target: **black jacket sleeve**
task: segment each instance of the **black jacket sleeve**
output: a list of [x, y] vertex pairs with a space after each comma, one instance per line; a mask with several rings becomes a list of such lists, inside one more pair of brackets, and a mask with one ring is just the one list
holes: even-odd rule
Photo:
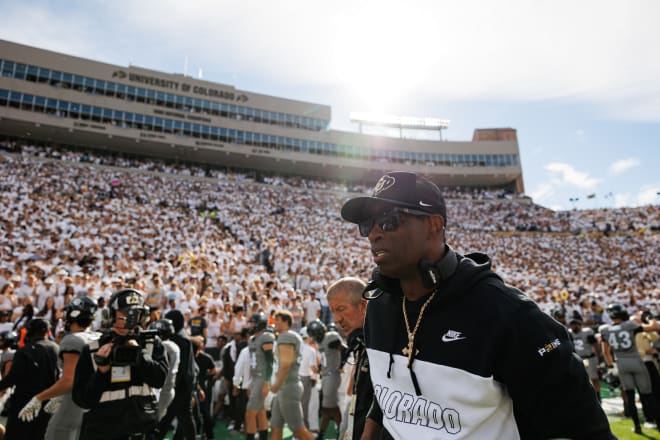
[[133, 367], [139, 378], [145, 383], [154, 388], [161, 388], [163, 385], [167, 376], [168, 369], [168, 365], [163, 346], [159, 338], [156, 337], [153, 343], [153, 349], [150, 355], [143, 348], [141, 359], [137, 366]]
[[608, 421], [598, 401], [594, 390], [579, 357], [573, 352], [569, 334], [563, 326], [544, 313], [532, 301], [521, 301], [514, 317], [509, 317], [499, 349], [500, 357], [496, 377], [505, 384], [513, 401], [515, 418], [522, 438], [538, 438], [611, 439]]

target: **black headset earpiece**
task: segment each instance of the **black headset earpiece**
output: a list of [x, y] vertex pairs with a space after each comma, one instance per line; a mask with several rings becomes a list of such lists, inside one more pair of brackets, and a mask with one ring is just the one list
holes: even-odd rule
[[435, 287], [442, 281], [447, 279], [453, 275], [457, 268], [458, 262], [455, 252], [447, 245], [445, 245], [445, 254], [442, 259], [436, 262], [429, 260], [423, 259], [419, 261], [418, 266], [422, 279], [423, 284], [425, 288], [430, 289]]
[[439, 271], [434, 262], [430, 260], [420, 260], [418, 264], [424, 287], [428, 289], [434, 288], [442, 279]]
[[[458, 260], [456, 254], [451, 247], [445, 244], [445, 255], [437, 262], [423, 259], [419, 261], [418, 266], [422, 277], [422, 281], [425, 288], [430, 289], [436, 287], [440, 282], [449, 278], [455, 273], [458, 265]], [[373, 270], [371, 279], [365, 288], [362, 293], [362, 297], [367, 300], [378, 298], [384, 292], [395, 292], [400, 290], [400, 286], [398, 280], [381, 275], [377, 267]]]

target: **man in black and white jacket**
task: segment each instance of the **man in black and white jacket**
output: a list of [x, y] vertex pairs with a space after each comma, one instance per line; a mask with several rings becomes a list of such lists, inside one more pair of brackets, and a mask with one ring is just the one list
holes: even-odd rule
[[369, 417], [383, 427], [380, 438], [412, 439], [417, 438], [458, 439], [462, 438], [535, 439], [561, 438], [582, 439], [612, 439], [609, 425], [580, 359], [575, 356], [566, 329], [544, 313], [523, 293], [507, 285], [491, 271], [489, 257], [479, 253], [460, 255], [448, 246], [445, 239], [446, 209], [442, 194], [435, 184], [413, 173], [389, 172], [379, 180], [371, 197], [357, 197], [346, 202], [341, 211], [343, 219], [359, 225], [360, 235], [368, 238], [377, 268], [365, 292], [368, 302], [364, 331], [375, 397]]

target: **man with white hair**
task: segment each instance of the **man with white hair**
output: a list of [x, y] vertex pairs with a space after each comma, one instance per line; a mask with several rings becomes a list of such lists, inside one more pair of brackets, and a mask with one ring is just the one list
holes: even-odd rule
[[360, 439], [365, 431], [369, 436], [379, 431], [379, 426], [366, 416], [372, 404], [374, 392], [369, 373], [369, 363], [364, 342], [363, 326], [367, 303], [362, 294], [367, 284], [360, 279], [353, 277], [344, 277], [332, 283], [328, 289], [327, 296], [330, 307], [337, 323], [347, 339], [348, 352], [354, 360], [350, 386], [351, 401], [348, 410], [347, 439]]

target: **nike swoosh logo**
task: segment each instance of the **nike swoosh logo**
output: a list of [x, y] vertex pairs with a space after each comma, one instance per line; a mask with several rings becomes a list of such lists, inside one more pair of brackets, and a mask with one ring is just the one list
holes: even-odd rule
[[459, 340], [466, 339], [466, 337], [450, 337], [447, 335], [443, 335], [441, 339], [442, 339], [443, 342], [451, 342]]
[[419, 201], [419, 205], [425, 207], [430, 207], [433, 205], [429, 204], [428, 204], [422, 201]]

